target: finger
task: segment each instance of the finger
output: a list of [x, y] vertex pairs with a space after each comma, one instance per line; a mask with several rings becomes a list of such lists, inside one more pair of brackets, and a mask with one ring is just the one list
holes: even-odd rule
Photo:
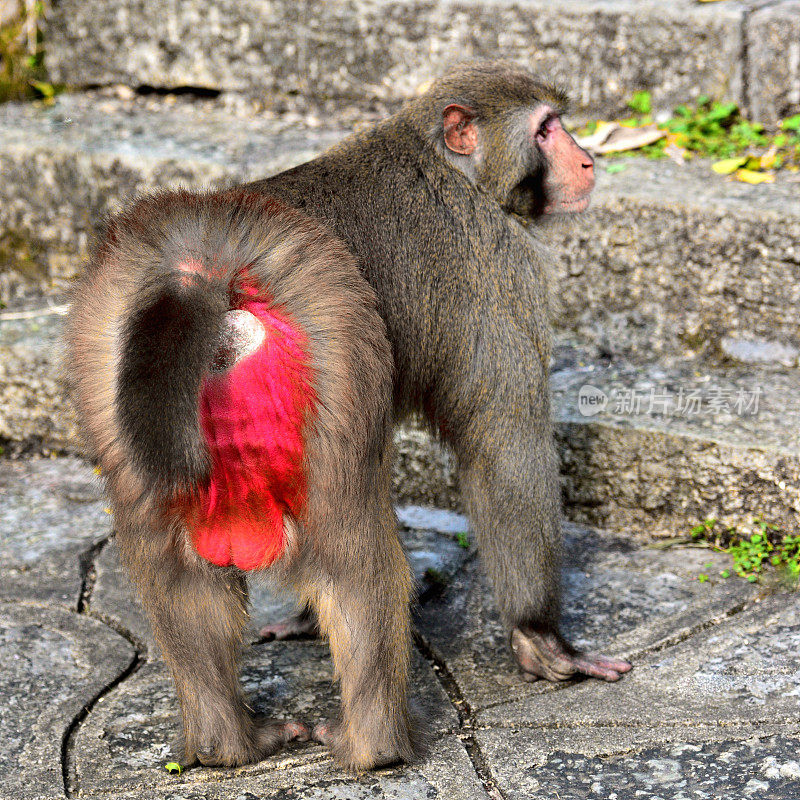
[[272, 625], [267, 625], [260, 629], [259, 636], [266, 641], [281, 640], [291, 637], [291, 632], [288, 625], [280, 624], [274, 624]]
[[284, 731], [285, 735], [285, 741], [287, 742], [295, 740], [300, 742], [304, 742], [310, 739], [311, 733], [310, 729], [302, 723], [294, 721], [286, 723]]
[[626, 673], [632, 669], [632, 665], [627, 661], [620, 659], [606, 657], [601, 655], [589, 654], [579, 654], [578, 658], [584, 661], [590, 662], [601, 668], [605, 668], [613, 670], [620, 673]]
[[593, 677], [602, 679], [609, 682], [614, 682], [620, 679], [623, 673], [629, 671], [632, 666], [626, 662], [598, 657], [584, 657], [576, 657], [573, 662], [576, 670], [580, 673]]

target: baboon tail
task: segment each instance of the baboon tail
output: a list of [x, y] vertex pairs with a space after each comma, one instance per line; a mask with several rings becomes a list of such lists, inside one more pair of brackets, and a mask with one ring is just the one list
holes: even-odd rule
[[224, 318], [229, 306], [227, 280], [211, 279], [176, 260], [155, 274], [141, 293], [122, 329], [120, 355], [117, 377], [116, 408], [120, 429], [135, 467], [161, 495], [170, 496], [183, 492], [191, 492], [207, 480], [211, 467], [207, 446], [201, 430], [199, 403], [201, 383], [216, 353]]

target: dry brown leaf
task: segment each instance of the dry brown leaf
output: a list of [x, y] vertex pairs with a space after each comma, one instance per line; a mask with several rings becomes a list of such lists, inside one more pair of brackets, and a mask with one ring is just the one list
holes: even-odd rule
[[639, 149], [663, 138], [667, 135], [665, 131], [659, 130], [656, 125], [651, 125], [631, 128], [614, 123], [610, 123], [598, 129], [592, 136], [580, 138], [577, 143], [588, 150], [598, 155]]
[[613, 132], [621, 127], [618, 123], [614, 123], [599, 121], [595, 132], [589, 135], [581, 137], [576, 137], [577, 142], [582, 148], [595, 152], [595, 148], [603, 144]]

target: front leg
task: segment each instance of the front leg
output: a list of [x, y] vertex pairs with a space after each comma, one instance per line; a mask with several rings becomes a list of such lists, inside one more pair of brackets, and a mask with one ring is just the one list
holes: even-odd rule
[[530, 425], [533, 433], [509, 435], [520, 423], [510, 420], [498, 425], [496, 416], [491, 422], [497, 427], [489, 431], [484, 427], [479, 451], [462, 460], [460, 480], [467, 502], [472, 526], [476, 533], [483, 563], [491, 579], [503, 620], [510, 631], [511, 647], [526, 679], [562, 681], [580, 674], [614, 682], [632, 667], [627, 661], [582, 653], [569, 645], [559, 633], [561, 540], [560, 503], [557, 462], [549, 423], [543, 411], [538, 422]]

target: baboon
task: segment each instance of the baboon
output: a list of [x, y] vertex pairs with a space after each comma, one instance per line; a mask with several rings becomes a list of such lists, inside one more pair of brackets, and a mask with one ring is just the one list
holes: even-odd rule
[[[552, 258], [540, 241], [540, 224], [548, 215], [584, 211], [594, 184], [593, 160], [561, 126], [566, 95], [516, 66], [500, 62], [475, 62], [456, 66], [394, 116], [341, 142], [318, 158], [247, 187], [279, 198], [325, 222], [350, 248], [376, 294], [379, 313], [385, 322], [395, 361], [394, 408], [396, 418], [409, 411], [419, 411], [458, 458], [461, 491], [518, 662], [527, 677], [562, 680], [579, 673], [614, 681], [631, 668], [626, 661], [577, 653], [559, 634], [560, 503], [557, 460], [554, 448], [548, 384], [550, 341], [547, 280]], [[297, 619], [264, 628], [263, 635], [281, 637], [315, 629], [314, 616], [308, 608]]]
[[316, 727], [314, 737], [329, 744], [342, 765], [358, 769], [413, 758], [418, 746], [406, 697], [410, 649], [410, 572], [400, 544], [390, 498], [392, 355], [372, 290], [345, 245], [319, 223], [280, 202], [246, 190], [207, 194], [172, 192], [145, 197], [111, 220], [76, 290], [67, 329], [67, 373], [87, 448], [106, 476], [120, 552], [138, 590], [175, 683], [182, 713], [185, 763], [236, 765], [260, 760], [291, 739], [307, 739], [310, 731], [298, 722], [256, 719], [246, 706], [237, 675], [238, 654], [247, 614], [246, 571], [268, 569], [314, 610], [322, 632], [328, 635], [342, 694], [342, 721]]
[[342, 692], [342, 720], [315, 730], [346, 767], [364, 768], [416, 757], [421, 743], [407, 700], [411, 577], [397, 537], [389, 484], [392, 422], [411, 410], [421, 412], [458, 458], [461, 488], [518, 662], [527, 677], [563, 680], [578, 672], [615, 681], [631, 667], [624, 661], [578, 653], [559, 635], [560, 506], [548, 387], [550, 344], [547, 295], [548, 253], [538, 240], [537, 224], [547, 215], [585, 209], [594, 181], [592, 160], [561, 127], [564, 95], [514, 66], [491, 62], [457, 66], [395, 116], [346, 140], [319, 158], [275, 177], [225, 193], [170, 192], [145, 198], [111, 219], [75, 295], [67, 332], [67, 371], [87, 448], [106, 476], [122, 556], [137, 586], [176, 685], [182, 710], [186, 763], [233, 765], [259, 760], [288, 740], [310, 735], [300, 722], [256, 719], [248, 709], [237, 679], [237, 656], [246, 614], [245, 572], [268, 569], [297, 593], [306, 608], [299, 619], [264, 630], [267, 636], [319, 630], [329, 637]]

